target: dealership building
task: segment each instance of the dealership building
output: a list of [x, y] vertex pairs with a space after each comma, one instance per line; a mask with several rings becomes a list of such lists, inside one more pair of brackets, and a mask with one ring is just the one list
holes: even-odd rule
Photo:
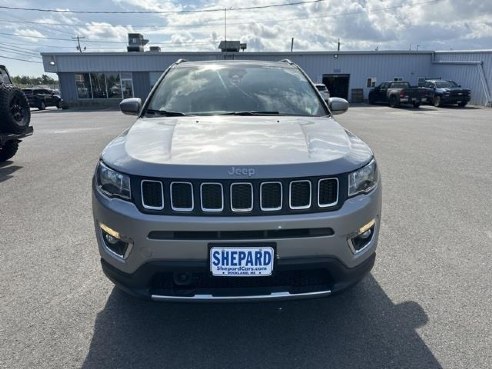
[[323, 83], [329, 88], [331, 95], [345, 98], [352, 102], [359, 102], [366, 100], [371, 87], [388, 80], [404, 80], [416, 85], [423, 78], [439, 78], [455, 81], [463, 87], [472, 89], [470, 105], [492, 106], [492, 50], [462, 51], [330, 51], [308, 52], [251, 52], [230, 48], [215, 52], [161, 52], [158, 47], [144, 52], [143, 46], [131, 49], [129, 45], [128, 52], [41, 53], [45, 71], [58, 74], [62, 98], [70, 105], [117, 104], [121, 99], [129, 97], [139, 97], [144, 99], [163, 71], [180, 58], [191, 61], [232, 59], [274, 61], [288, 59], [299, 65], [310, 77], [315, 82]]

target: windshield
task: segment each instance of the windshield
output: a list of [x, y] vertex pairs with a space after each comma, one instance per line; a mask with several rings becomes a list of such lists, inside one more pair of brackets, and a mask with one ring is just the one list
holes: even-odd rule
[[248, 114], [318, 116], [327, 115], [327, 111], [321, 102], [312, 86], [305, 76], [298, 70], [293, 68], [239, 64], [222, 65], [218, 64], [210, 64], [198, 66], [187, 66], [183, 65], [170, 71], [161, 82], [152, 97], [147, 109], [147, 113], [165, 112], [180, 113], [188, 115], [209, 115], [243, 113]]
[[458, 87], [458, 85], [453, 81], [440, 81], [436, 82], [436, 87], [439, 88], [451, 88]]

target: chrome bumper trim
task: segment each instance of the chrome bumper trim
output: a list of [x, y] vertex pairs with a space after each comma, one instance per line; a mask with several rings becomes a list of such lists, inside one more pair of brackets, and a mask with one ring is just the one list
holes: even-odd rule
[[199, 294], [192, 296], [175, 296], [155, 295], [151, 295], [151, 299], [154, 301], [183, 302], [205, 302], [209, 301], [218, 302], [223, 302], [227, 301], [231, 302], [238, 301], [263, 301], [270, 300], [293, 299], [297, 299], [319, 297], [327, 296], [331, 294], [331, 290], [325, 290], [323, 291], [310, 292], [304, 293], [292, 294], [288, 292], [274, 292], [268, 295], [235, 296], [215, 296], [208, 294]]

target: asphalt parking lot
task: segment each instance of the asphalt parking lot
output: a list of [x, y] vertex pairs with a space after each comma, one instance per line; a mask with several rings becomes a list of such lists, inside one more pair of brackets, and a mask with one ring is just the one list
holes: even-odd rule
[[32, 112], [33, 136], [25, 139], [14, 159], [0, 166], [0, 368], [387, 368], [492, 368], [492, 109], [468, 107], [464, 109], [423, 106], [418, 109], [393, 109], [383, 106], [360, 105], [339, 116], [339, 122], [366, 141], [375, 151], [383, 177], [383, 217], [377, 261], [373, 272], [358, 285], [344, 294], [321, 300], [267, 303], [192, 305], [152, 303], [132, 299], [115, 289], [102, 273], [92, 224], [90, 182], [99, 153], [110, 140], [130, 125], [134, 118], [112, 111], [85, 112], [48, 110]]

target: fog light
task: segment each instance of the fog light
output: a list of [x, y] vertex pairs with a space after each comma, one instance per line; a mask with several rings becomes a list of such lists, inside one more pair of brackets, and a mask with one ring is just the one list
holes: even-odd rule
[[103, 241], [105, 246], [108, 251], [117, 256], [124, 259], [128, 256], [131, 249], [132, 243], [124, 237], [118, 232], [105, 225], [101, 223], [100, 225]]
[[372, 239], [374, 233], [375, 223], [374, 219], [362, 227], [354, 234], [348, 239], [348, 243], [353, 253], [356, 254], [362, 251], [369, 244]]

